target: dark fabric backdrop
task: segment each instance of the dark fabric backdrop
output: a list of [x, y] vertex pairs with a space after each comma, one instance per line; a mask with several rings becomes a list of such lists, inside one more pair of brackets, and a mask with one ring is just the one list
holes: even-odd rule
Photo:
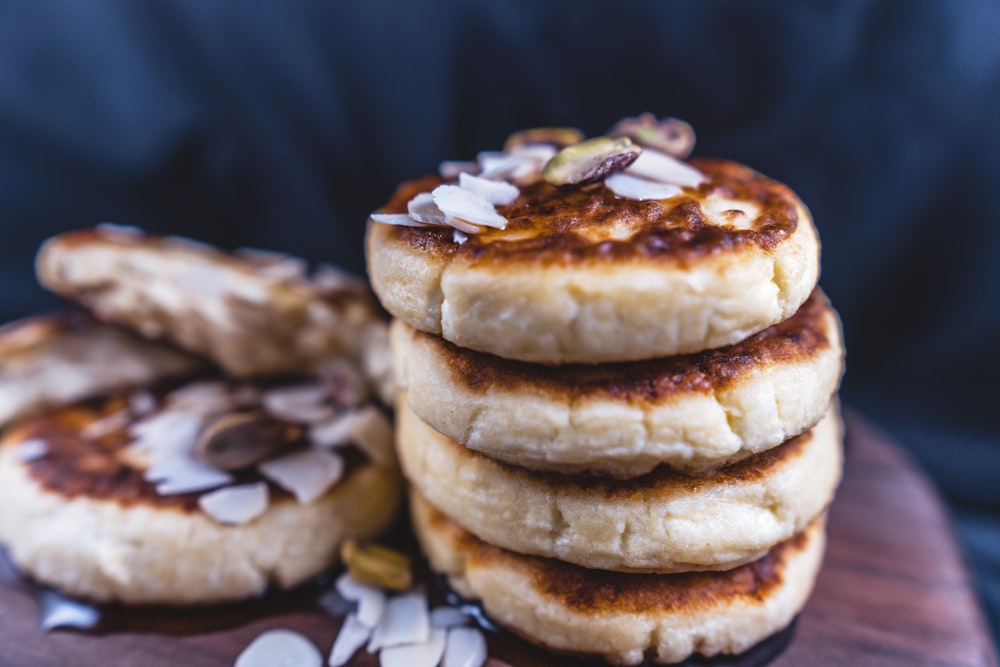
[[470, 158], [478, 149], [499, 147], [511, 129], [535, 125], [574, 125], [598, 135], [621, 116], [646, 111], [687, 118], [699, 132], [698, 154], [734, 157], [794, 186], [813, 211], [824, 245], [822, 284], [842, 313], [850, 351], [844, 399], [879, 422], [913, 450], [949, 499], [996, 629], [1000, 623], [1000, 437], [997, 424], [1000, 322], [1000, 3], [991, 0], [805, 1], [540, 2], [536, 0], [387, 2], [187, 0], [0, 1], [0, 315], [7, 320], [56, 305], [34, 285], [30, 259], [41, 239], [60, 231], [108, 220], [192, 236], [226, 246], [269, 246], [363, 271], [362, 242], [365, 215], [384, 201], [398, 181], [433, 170], [442, 158]]

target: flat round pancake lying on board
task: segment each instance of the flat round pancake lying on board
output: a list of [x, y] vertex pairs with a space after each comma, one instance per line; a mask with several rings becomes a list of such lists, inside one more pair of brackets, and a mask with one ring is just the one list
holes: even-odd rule
[[644, 474], [661, 464], [689, 472], [701, 472], [738, 460], [777, 445], [815, 425], [827, 410], [842, 374], [843, 358], [839, 318], [819, 290], [792, 317], [736, 344], [711, 351], [644, 362], [597, 365], [548, 366], [512, 361], [462, 348], [396, 320], [390, 329], [399, 381], [406, 386], [409, 406], [418, 417], [441, 433], [487, 456], [530, 469], [570, 474], [589, 473], [626, 479]]
[[728, 569], [760, 558], [768, 549], [798, 532], [829, 505], [843, 470], [840, 419], [835, 407], [811, 430], [772, 449], [701, 478], [660, 469], [642, 477], [624, 481], [588, 476], [567, 476], [533, 472], [495, 461], [446, 438], [419, 420], [401, 401], [397, 414], [397, 449], [404, 474], [420, 493], [468, 531], [491, 544], [522, 553], [555, 558], [586, 567], [629, 572], [675, 572]]
[[105, 227], [64, 233], [43, 243], [35, 265], [42, 285], [93, 310], [100, 319], [132, 328], [150, 338], [162, 338], [209, 358], [234, 377], [290, 373], [312, 373], [323, 363], [341, 356], [360, 361], [372, 341], [385, 343], [384, 323], [365, 284], [326, 266], [307, 278], [303, 260], [261, 251], [225, 252], [184, 238], [148, 236], [133, 228]]
[[551, 559], [527, 556], [484, 543], [447, 517], [415, 492], [411, 492], [411, 510], [415, 531], [434, 571], [445, 574], [458, 594], [480, 601], [491, 620], [532, 642], [557, 651], [599, 655], [612, 664], [638, 665], [647, 659], [654, 663], [674, 663], [696, 653], [706, 656], [739, 653], [787, 626], [807, 601], [820, 567], [825, 543], [824, 516], [817, 517], [799, 533], [773, 548], [758, 561], [724, 572], [710, 572], [666, 575], [618, 573], [590, 570]]
[[[176, 485], [197, 486], [203, 476], [220, 473], [219, 469], [191, 470], [187, 461], [176, 464], [170, 453], [187, 451], [193, 444], [180, 435], [198, 415], [179, 408], [143, 408], [141, 416], [134, 413], [135, 401], [123, 396], [80, 403], [24, 420], [6, 429], [0, 445], [0, 538], [18, 569], [38, 581], [85, 600], [131, 604], [211, 604], [254, 597], [271, 587], [292, 588], [337, 563], [340, 545], [346, 538], [369, 539], [385, 529], [395, 517], [403, 493], [397, 467], [390, 461], [373, 460], [355, 450], [316, 457], [321, 465], [329, 463], [332, 482], [324, 486], [302, 469], [324, 472], [316, 462], [296, 465], [279, 453], [270, 462], [284, 461], [279, 472], [264, 473], [253, 466], [231, 472], [229, 480], [186, 493]], [[202, 391], [198, 397], [189, 394], [191, 411], [204, 406], [212, 392]], [[299, 447], [291, 456], [307, 450]], [[294, 475], [300, 484], [290, 485]]]
[[[511, 359], [554, 364], [643, 360], [710, 349], [734, 343], [792, 315], [813, 291], [819, 272], [819, 243], [808, 210], [790, 189], [737, 163], [697, 158], [691, 162], [708, 180], [667, 199], [639, 201], [620, 197], [599, 183], [585, 188], [558, 188], [543, 181], [521, 187], [518, 199], [495, 210], [509, 221], [504, 230], [487, 228], [458, 244], [450, 227], [398, 226], [369, 222], [367, 236], [368, 270], [374, 289], [388, 311], [414, 328], [439, 335], [459, 346]], [[405, 213], [410, 199], [445, 182], [429, 178], [403, 184], [380, 213]]]
[[0, 428], [11, 421], [42, 410], [115, 390], [148, 385], [161, 380], [195, 374], [203, 368], [204, 362], [176, 349], [142, 339], [121, 328], [101, 323], [85, 313], [60, 313], [27, 318], [0, 327]]

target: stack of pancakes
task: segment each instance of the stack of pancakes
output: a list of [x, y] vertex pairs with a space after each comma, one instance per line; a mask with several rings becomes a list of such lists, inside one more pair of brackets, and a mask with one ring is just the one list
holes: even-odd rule
[[[481, 179], [518, 187], [493, 208], [504, 224], [479, 223], [450, 211], [453, 164], [442, 165], [442, 176], [405, 183], [368, 224], [367, 251], [370, 279], [385, 308], [396, 317], [390, 332], [398, 384], [397, 449], [411, 492], [412, 518], [429, 563], [462, 595], [479, 600], [492, 620], [541, 646], [626, 664], [678, 662], [693, 654], [738, 653], [789, 624], [809, 596], [824, 550], [824, 516], [841, 475], [842, 435], [835, 399], [843, 362], [839, 319], [818, 287], [819, 243], [809, 213], [790, 188], [730, 161], [701, 159], [684, 162], [647, 146], [642, 152], [669, 167], [650, 182], [646, 162], [610, 170], [641, 181], [636, 199], [624, 196], [606, 173], [584, 183], [557, 186], [532, 169], [497, 171], [505, 159], [523, 167], [534, 154], [555, 155], [561, 147], [540, 142], [482, 156], [458, 184], [488, 199], [493, 192]], [[428, 191], [443, 215], [427, 214]]]

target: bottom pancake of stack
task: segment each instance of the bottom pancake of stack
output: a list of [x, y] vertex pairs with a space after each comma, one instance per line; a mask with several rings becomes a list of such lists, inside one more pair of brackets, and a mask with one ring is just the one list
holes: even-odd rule
[[489, 544], [468, 533], [415, 491], [410, 490], [411, 510], [415, 531], [433, 570], [446, 575], [452, 587], [461, 595], [481, 602], [490, 619], [525, 639], [555, 651], [597, 655], [616, 665], [637, 665], [646, 660], [656, 663], [678, 662], [694, 654], [739, 653], [788, 625], [807, 601], [820, 567], [825, 543], [825, 513], [811, 521], [802, 531], [776, 546], [759, 560], [722, 572], [698, 572], [675, 574], [640, 574], [593, 570], [549, 558], [524, 555]]

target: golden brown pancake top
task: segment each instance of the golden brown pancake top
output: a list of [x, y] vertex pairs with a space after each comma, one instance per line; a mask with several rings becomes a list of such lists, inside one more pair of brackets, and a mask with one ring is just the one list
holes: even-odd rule
[[776, 446], [732, 464], [712, 471], [705, 476], [692, 475], [673, 470], [664, 465], [642, 476], [630, 479], [617, 479], [588, 474], [565, 474], [542, 471], [528, 471], [516, 465], [490, 458], [484, 454], [467, 448], [446, 436], [440, 435], [454, 451], [456, 458], [471, 457], [484, 459], [515, 473], [525, 473], [563, 488], [577, 488], [591, 494], [599, 494], [609, 501], [617, 499], [629, 499], [640, 493], [656, 495], [663, 494], [669, 497], [698, 493], [715, 486], [746, 483], [767, 477], [774, 470], [801, 455], [814, 438], [811, 429]]
[[737, 599], [748, 602], [762, 603], [772, 592], [783, 584], [783, 572], [789, 560], [807, 547], [810, 533], [823, 519], [818, 517], [804, 530], [774, 547], [761, 559], [724, 572], [695, 572], [664, 575], [658, 574], [624, 573], [591, 569], [549, 558], [511, 553], [482, 541], [463, 529], [430, 504], [425, 502], [432, 530], [448, 532], [458, 548], [468, 552], [471, 563], [488, 567], [491, 562], [503, 562], [515, 557], [520, 568], [527, 568], [536, 590], [545, 597], [558, 600], [560, 604], [579, 613], [598, 615], [610, 611], [618, 613], [640, 613], [658, 610], [683, 611], [730, 603]]
[[[708, 181], [671, 199], [639, 201], [618, 197], [602, 184], [581, 188], [558, 188], [543, 181], [522, 187], [520, 196], [509, 205], [496, 208], [510, 222], [504, 230], [488, 228], [459, 245], [453, 241], [453, 229], [444, 227], [392, 227], [386, 232], [420, 252], [459, 256], [475, 262], [510, 262], [520, 260], [535, 263], [562, 265], [584, 261], [647, 259], [675, 262], [752, 246], [771, 251], [796, 230], [799, 220], [796, 195], [787, 187], [737, 163], [725, 160], [698, 158], [690, 163], [704, 173]], [[756, 203], [760, 213], [745, 229], [711, 224], [700, 203], [710, 196]], [[403, 183], [380, 213], [405, 213], [407, 202], [419, 193], [429, 191], [445, 181], [435, 176]]]
[[[830, 306], [822, 291], [816, 290], [793, 316], [734, 345], [693, 354], [673, 356], [650, 361], [601, 364], [574, 364], [555, 366], [519, 362], [461, 348], [441, 339], [432, 342], [443, 350], [447, 366], [454, 381], [474, 391], [495, 388], [549, 392], [571, 400], [603, 398], [632, 403], [655, 403], [682, 393], [707, 392], [728, 387], [739, 381], [749, 371], [769, 365], [810, 359], [831, 345], [827, 332], [827, 320], [833, 315]], [[414, 331], [415, 336], [429, 338], [430, 334]]]
[[[175, 509], [187, 512], [200, 511], [197, 499], [207, 491], [168, 495], [157, 494], [156, 485], [143, 479], [144, 471], [129, 461], [126, 451], [132, 440], [126, 427], [93, 439], [84, 438], [81, 432], [87, 425], [125, 408], [127, 402], [121, 396], [86, 401], [23, 420], [5, 431], [0, 447], [12, 446], [37, 437], [48, 443], [45, 456], [24, 463], [33, 480], [43, 488], [68, 498], [85, 497], [97, 500], [113, 501], [124, 507], [143, 505]], [[233, 473], [234, 484], [267, 481], [272, 499], [291, 499], [288, 492], [260, 476], [254, 469]], [[362, 458], [354, 447], [345, 449], [345, 478], [360, 465]]]
[[104, 326], [89, 314], [82, 312], [67, 312], [33, 316], [29, 318], [10, 323], [0, 328], [0, 364], [4, 363], [3, 358], [15, 355], [35, 347], [40, 344], [69, 333], [85, 333]]

